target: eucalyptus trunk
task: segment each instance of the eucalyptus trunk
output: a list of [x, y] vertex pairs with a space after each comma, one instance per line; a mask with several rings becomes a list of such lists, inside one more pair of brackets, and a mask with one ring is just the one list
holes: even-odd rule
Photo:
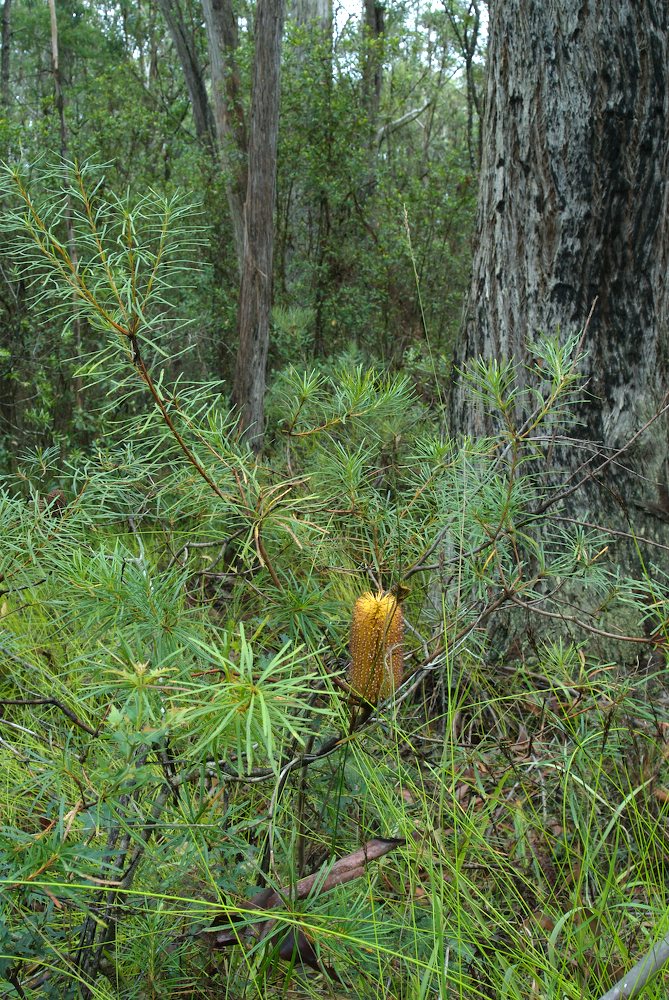
[[244, 216], [242, 272], [238, 312], [238, 332], [239, 340], [232, 400], [239, 412], [241, 424], [249, 441], [256, 450], [262, 446], [264, 423], [264, 400], [270, 329], [274, 238], [274, 208], [276, 184], [279, 113], [281, 44], [284, 12], [283, 0], [258, 0], [255, 25], [255, 52], [248, 154], [248, 170]]
[[237, 64], [238, 32], [237, 19], [230, 0], [202, 0], [208, 42], [215, 127], [220, 155], [225, 177], [226, 195], [231, 218], [238, 266], [241, 274], [244, 247], [244, 203], [246, 195], [247, 169], [247, 134], [241, 87], [240, 71]]
[[[490, 8], [488, 77], [480, 183], [478, 229], [472, 280], [457, 357], [458, 367], [475, 356], [515, 360], [522, 379], [527, 379], [528, 348], [541, 333], [568, 335], [583, 329], [590, 310], [596, 304], [584, 338], [587, 397], [577, 414], [582, 422], [576, 433], [600, 445], [605, 456], [623, 447], [667, 402], [668, 374], [669, 143], [668, 8], [666, 0], [550, 1], [500, 0]], [[639, 504], [669, 520], [669, 496], [667, 492], [668, 426], [664, 415], [602, 477], [609, 490], [598, 495], [599, 514], [637, 515]], [[490, 430], [489, 418], [459, 383], [452, 394], [453, 428], [476, 436]], [[558, 456], [569, 471], [584, 461], [584, 454], [572, 447]]]
[[207, 146], [213, 149], [215, 142], [215, 130], [213, 114], [210, 105], [201, 64], [198, 56], [194, 33], [188, 24], [179, 0], [159, 0], [160, 7], [174, 45], [177, 56], [181, 65], [189, 95], [197, 138]]
[[11, 28], [11, 0], [4, 0], [2, 11], [2, 27], [0, 49], [0, 101], [5, 108], [8, 108], [10, 104], [10, 90], [9, 86], [10, 74], [10, 53], [11, 37], [12, 33]]
[[385, 9], [380, 0], [364, 0], [363, 55], [362, 74], [363, 101], [367, 114], [370, 127], [370, 136], [374, 136], [378, 120], [383, 80], [383, 48], [385, 25]]

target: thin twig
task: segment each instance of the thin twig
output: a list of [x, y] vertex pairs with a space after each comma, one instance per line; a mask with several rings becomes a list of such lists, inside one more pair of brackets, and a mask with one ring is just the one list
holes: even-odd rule
[[93, 729], [81, 720], [75, 713], [56, 698], [30, 698], [28, 699], [0, 699], [0, 706], [22, 706], [45, 705], [57, 708], [77, 726], [92, 736], [97, 737], [99, 734], [99, 729]]
[[[511, 603], [526, 610], [567, 623], [571, 623], [592, 634], [619, 641], [644, 645], [658, 646], [657, 639], [631, 636], [605, 631], [573, 617], [564, 615], [558, 612], [551, 612], [539, 606], [539, 601], [530, 603], [523, 601], [515, 595], [509, 593], [508, 597]], [[541, 603], [546, 599], [542, 598]]]
[[663, 550], [669, 551], [669, 545], [667, 545], [634, 533], [613, 529], [604, 525], [562, 515], [553, 515], [553, 520], [569, 523], [601, 531], [607, 534], [619, 537], [630, 539], [640, 544], [644, 544], [659, 548]]
[[[591, 470], [572, 486], [565, 489], [545, 501], [537, 507], [533, 513], [536, 516], [542, 514], [562, 501], [572, 495], [588, 482], [596, 477], [616, 460], [620, 455], [624, 454], [643, 433], [657, 420], [669, 410], [669, 391], [664, 397], [660, 407], [622, 446], [607, 457], [596, 468]], [[598, 457], [594, 456], [581, 465], [568, 477], [567, 482], [569, 482]]]

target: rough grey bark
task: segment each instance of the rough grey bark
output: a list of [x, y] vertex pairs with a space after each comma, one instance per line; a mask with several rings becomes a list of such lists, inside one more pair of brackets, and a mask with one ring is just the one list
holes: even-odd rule
[[246, 194], [247, 168], [247, 135], [239, 72], [236, 59], [238, 40], [237, 20], [230, 0], [202, 0], [207, 34], [216, 132], [226, 179], [226, 194], [232, 222], [238, 264], [241, 270], [244, 251], [244, 205]]
[[284, 11], [284, 0], [258, 0], [255, 24], [255, 53], [248, 158], [248, 173], [244, 211], [243, 263], [238, 313], [238, 330], [239, 342], [233, 391], [233, 402], [240, 414], [241, 425], [253, 447], [258, 450], [262, 445], [264, 418], [264, 401], [271, 307], [274, 236], [274, 207], [276, 183], [279, 112], [281, 43]]
[[175, 48], [184, 76], [190, 99], [196, 133], [199, 140], [214, 149], [215, 141], [215, 128], [213, 114], [208, 97], [201, 65], [198, 56], [193, 33], [187, 25], [179, 0], [159, 0], [159, 4]]
[[[668, 6], [666, 0], [590, 0], [547, 0], [541, 3], [501, 0], [490, 8], [488, 85], [484, 120], [477, 242], [471, 287], [456, 361], [459, 366], [472, 357], [511, 358], [521, 365], [528, 360], [528, 346], [540, 332], [568, 334], [582, 329], [595, 298], [597, 303], [585, 340], [590, 398], [579, 414], [586, 427], [578, 432], [610, 449], [621, 448], [661, 405], [667, 392], [669, 287], [669, 85]], [[625, 458], [643, 480], [618, 467], [608, 483], [628, 510], [639, 497], [652, 505], [667, 498], [667, 418], [656, 423]], [[452, 396], [453, 427], [477, 435], [490, 429], [485, 415], [458, 384]], [[568, 466], [581, 462], [583, 455], [572, 451], [563, 456]]]

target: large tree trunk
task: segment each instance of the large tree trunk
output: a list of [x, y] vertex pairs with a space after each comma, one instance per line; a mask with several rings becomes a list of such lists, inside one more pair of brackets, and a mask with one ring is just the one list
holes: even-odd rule
[[255, 27], [255, 55], [248, 160], [247, 194], [244, 209], [243, 265], [238, 314], [239, 343], [232, 400], [240, 414], [241, 425], [253, 447], [258, 449], [262, 446], [266, 371], [270, 327], [274, 234], [274, 205], [276, 184], [280, 83], [280, 60], [284, 7], [283, 0], [258, 0]]
[[[478, 228], [472, 281], [457, 358], [459, 366], [475, 356], [515, 360], [524, 379], [529, 346], [539, 333], [568, 335], [582, 329], [592, 305], [597, 303], [584, 341], [589, 397], [578, 414], [585, 424], [578, 432], [608, 449], [620, 449], [663, 404], [668, 387], [669, 127], [668, 11], [666, 0], [618, 0], [615, 4], [569, 0], [528, 3], [523, 0], [499, 0], [491, 7], [488, 88], [484, 121]], [[668, 426], [664, 418], [638, 440], [608, 480], [610, 510], [633, 510], [638, 501], [669, 506], [667, 490]], [[452, 394], [453, 427], [475, 435], [489, 431], [488, 417], [459, 383]], [[572, 449], [561, 456], [568, 468], [581, 462], [584, 455]]]

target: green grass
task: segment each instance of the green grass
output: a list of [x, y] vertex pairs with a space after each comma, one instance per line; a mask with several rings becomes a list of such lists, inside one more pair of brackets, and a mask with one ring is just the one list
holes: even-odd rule
[[[266, 455], [253, 456], [221, 404], [219, 386], [184, 385], [161, 365], [162, 308], [171, 288], [162, 245], [171, 246], [178, 271], [178, 235], [137, 218], [143, 251], [100, 249], [112, 229], [89, 233], [81, 248], [86, 267], [54, 271], [49, 212], [38, 214], [41, 241], [21, 249], [26, 274], [42, 274], [43, 255], [68, 309], [75, 292], [96, 328], [108, 326], [106, 303], [117, 302], [124, 325], [80, 372], [108, 386], [108, 437], [86, 457], [64, 462], [55, 450], [25, 457], [0, 500], [0, 981], [7, 997], [153, 998], [360, 997], [366, 1000], [596, 1000], [667, 931], [667, 755], [665, 648], [669, 593], [662, 569], [639, 557], [635, 581], [610, 564], [605, 530], [559, 518], [557, 471], [545, 468], [541, 441], [564, 425], [579, 390], [577, 340], [544, 339], [535, 348], [540, 385], [523, 389], [512, 365], [474, 365], [468, 390], [498, 415], [498, 437], [458, 443], [444, 432], [444, 413], [418, 401], [406, 376], [389, 377], [342, 361], [327, 373], [287, 371], [275, 380]], [[350, 614], [360, 592], [396, 587], [404, 596], [406, 680], [395, 696], [353, 727], [346, 683]], [[354, 852], [380, 838], [394, 842], [347, 878], [341, 874]], [[265, 913], [251, 902], [263, 887], [279, 892], [277, 905]], [[185, 214], [172, 202], [154, 210], [183, 224]], [[138, 373], [131, 346], [155, 359]], [[133, 210], [116, 202], [106, 208], [127, 223]], [[661, 973], [645, 992], [660, 999], [666, 991]], [[216, 948], [214, 928], [238, 938]], [[300, 941], [302, 965], [285, 935]], [[57, 485], [64, 503], [45, 501]]]

